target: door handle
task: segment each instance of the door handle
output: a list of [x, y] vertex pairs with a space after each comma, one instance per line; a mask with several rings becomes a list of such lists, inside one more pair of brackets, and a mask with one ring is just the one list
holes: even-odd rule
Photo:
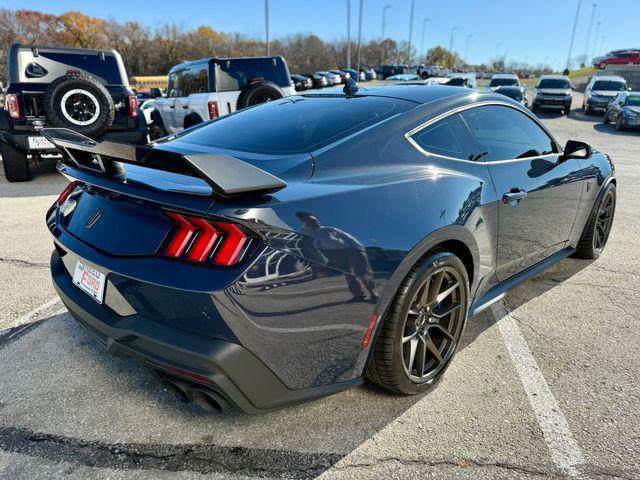
[[182, 106], [183, 109], [187, 109], [190, 107], [187, 105]]
[[518, 203], [528, 195], [527, 191], [522, 189], [513, 188], [508, 192], [503, 194], [502, 200], [504, 204], [510, 203], [514, 205]]
[[176, 106], [170, 105], [169, 108], [174, 109], [175, 107]]

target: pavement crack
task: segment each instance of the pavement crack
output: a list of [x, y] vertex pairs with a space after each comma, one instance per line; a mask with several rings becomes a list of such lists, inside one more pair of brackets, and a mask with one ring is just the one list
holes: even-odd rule
[[5, 257], [0, 257], [0, 263], [5, 263], [19, 266], [23, 266], [33, 268], [48, 268], [49, 264], [45, 262], [33, 262], [25, 260]]
[[0, 427], [0, 450], [41, 458], [97, 468], [107, 468], [125, 470], [160, 470], [177, 472], [186, 471], [208, 474], [214, 473], [239, 474], [250, 476], [267, 476], [271, 478], [314, 478], [341, 460], [345, 456], [339, 453], [305, 452], [252, 448], [236, 446], [232, 447], [207, 444], [145, 444], [141, 443], [113, 444], [97, 441], [92, 441], [38, 432], [16, 427]]
[[539, 476], [557, 478], [559, 473], [535, 468], [525, 467], [504, 462], [486, 462], [470, 459], [451, 459], [431, 460], [418, 458], [410, 459], [406, 459], [398, 457], [381, 457], [369, 462], [350, 463], [343, 465], [338, 464], [333, 469], [339, 470], [373, 467], [382, 464], [395, 462], [406, 465], [436, 467], [441, 466], [448, 466], [462, 468], [497, 468], [514, 472], [530, 474]]

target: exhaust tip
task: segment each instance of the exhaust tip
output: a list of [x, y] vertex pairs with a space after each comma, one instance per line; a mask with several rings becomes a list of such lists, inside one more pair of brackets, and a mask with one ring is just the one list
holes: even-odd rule
[[229, 409], [230, 407], [226, 400], [220, 395], [212, 391], [200, 389], [191, 389], [189, 392], [189, 397], [191, 401], [203, 410], [207, 412], [223, 412]]
[[189, 402], [189, 397], [186, 391], [183, 387], [176, 383], [170, 380], [166, 379], [162, 379], [160, 382], [164, 389], [183, 402]]

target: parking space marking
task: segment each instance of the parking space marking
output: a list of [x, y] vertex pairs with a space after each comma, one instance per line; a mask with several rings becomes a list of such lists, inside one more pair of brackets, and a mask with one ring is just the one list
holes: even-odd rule
[[567, 422], [540, 369], [515, 319], [510, 314], [502, 301], [491, 306], [492, 312], [496, 319], [501, 335], [522, 383], [554, 462], [557, 467], [571, 478], [581, 478], [579, 467], [585, 462], [581, 451], [575, 440]]
[[[55, 297], [37, 307], [31, 311], [15, 320], [12, 321], [2, 326], [2, 330], [0, 330], [0, 337], [2, 337], [10, 332], [12, 328], [31, 323], [46, 313], [58, 313], [63, 309], [61, 300], [57, 297]], [[60, 307], [62, 308], [55, 308]]]

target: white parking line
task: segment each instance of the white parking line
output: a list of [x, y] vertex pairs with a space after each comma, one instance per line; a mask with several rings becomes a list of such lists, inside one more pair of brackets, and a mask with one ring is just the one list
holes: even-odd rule
[[42, 304], [26, 314], [2, 326], [3, 329], [0, 333], [0, 337], [4, 336], [10, 328], [12, 328], [29, 323], [33, 322], [46, 313], [58, 313], [64, 308], [60, 299], [56, 297]]
[[585, 462], [582, 453], [574, 438], [567, 421], [562, 412], [531, 352], [525, 339], [521, 332], [517, 322], [510, 314], [502, 302], [491, 306], [506, 347], [515, 366], [555, 464], [558, 468], [571, 478], [581, 478], [579, 467]]

